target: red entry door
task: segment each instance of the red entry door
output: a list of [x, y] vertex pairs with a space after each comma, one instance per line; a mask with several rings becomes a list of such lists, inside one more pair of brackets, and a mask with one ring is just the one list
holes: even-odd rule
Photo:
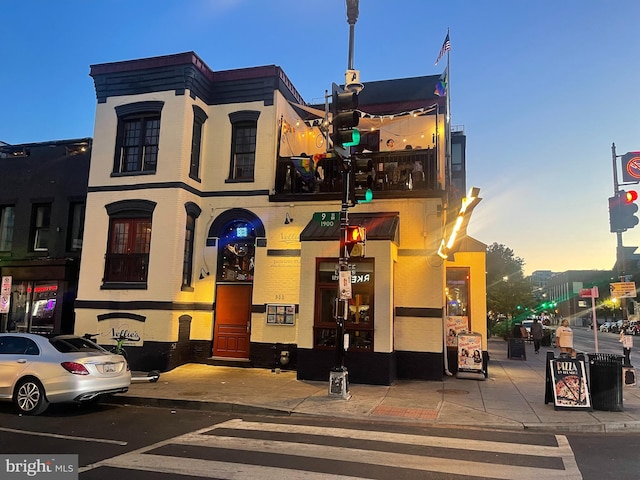
[[252, 302], [252, 285], [238, 284], [234, 285], [217, 285], [214, 336], [213, 356], [249, 359], [251, 306]]

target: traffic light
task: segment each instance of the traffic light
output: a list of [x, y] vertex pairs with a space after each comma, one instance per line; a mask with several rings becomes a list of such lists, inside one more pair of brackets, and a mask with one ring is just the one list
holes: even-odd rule
[[635, 202], [638, 198], [637, 192], [633, 190], [628, 191], [618, 191], [615, 196], [609, 198], [610, 228], [610, 232], [619, 233], [633, 228], [639, 223], [639, 219], [635, 215], [638, 210], [638, 206]]
[[347, 257], [364, 257], [365, 253], [366, 233], [366, 228], [359, 226], [350, 226], [352, 225], [346, 227], [345, 232], [345, 245]]
[[352, 205], [359, 203], [363, 203], [370, 202], [373, 197], [373, 190], [375, 174], [372, 159], [354, 157], [356, 158], [352, 158], [350, 179], [351, 183], [350, 190], [351, 198], [350, 198]]
[[639, 222], [639, 218], [634, 215], [638, 210], [638, 206], [635, 202], [638, 198], [637, 192], [633, 190], [623, 192], [624, 196], [624, 201], [621, 207], [621, 219], [622, 225], [625, 230], [634, 228]]
[[331, 136], [334, 146], [343, 149], [359, 145], [360, 141], [360, 133], [357, 128], [360, 117], [360, 113], [357, 109], [358, 105], [358, 95], [354, 92], [346, 92], [339, 87], [334, 83], [332, 87], [332, 102], [331, 106], [332, 120], [332, 132]]

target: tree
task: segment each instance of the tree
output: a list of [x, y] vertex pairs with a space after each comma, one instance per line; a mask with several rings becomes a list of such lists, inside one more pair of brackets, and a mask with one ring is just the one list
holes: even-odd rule
[[512, 250], [501, 244], [494, 243], [487, 248], [486, 264], [487, 268], [486, 276], [487, 286], [487, 309], [494, 318], [501, 314], [512, 317], [523, 316], [534, 306], [535, 302], [530, 284], [525, 279], [523, 273], [524, 260], [516, 256]]

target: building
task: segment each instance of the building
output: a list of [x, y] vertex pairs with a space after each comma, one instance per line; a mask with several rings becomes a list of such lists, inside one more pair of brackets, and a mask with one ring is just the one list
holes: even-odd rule
[[[90, 66], [97, 97], [95, 130], [87, 199], [87, 220], [76, 312], [75, 333], [99, 332], [99, 343], [108, 344], [121, 334], [130, 339], [129, 355], [135, 369], [169, 369], [188, 361], [297, 369], [298, 378], [326, 380], [336, 357], [334, 302], [338, 294], [337, 260], [342, 183], [342, 159], [328, 155], [324, 106], [307, 105], [281, 68], [273, 65], [213, 72], [194, 52]], [[441, 379], [447, 370], [445, 322], [451, 316], [464, 319], [466, 329], [482, 332], [486, 352], [485, 246], [467, 237], [465, 227], [477, 199], [448, 201], [453, 176], [445, 154], [444, 100], [433, 94], [439, 75], [367, 83], [359, 98], [361, 144], [355, 149], [360, 168], [355, 175], [374, 188], [374, 201], [350, 208], [349, 222], [367, 228], [366, 256], [349, 258], [352, 292], [345, 328], [349, 336], [347, 364], [353, 383], [390, 384], [397, 378]], [[457, 144], [464, 145], [464, 134], [457, 132]]]
[[85, 208], [92, 141], [89, 137], [78, 139], [14, 145], [0, 143], [0, 168], [2, 172], [0, 194], [0, 274], [10, 285], [11, 295], [6, 313], [0, 313], [0, 331], [16, 331], [40, 333], [72, 333], [74, 328], [74, 303], [76, 299], [85, 215]]
[[597, 286], [600, 293], [600, 298], [606, 298], [610, 296], [609, 285], [612, 281], [612, 272], [605, 270], [571, 270], [554, 274], [547, 282], [546, 290], [548, 299], [556, 303], [555, 311], [558, 317], [568, 319], [572, 325], [587, 326], [592, 319], [592, 306], [590, 298], [581, 298], [580, 290]]

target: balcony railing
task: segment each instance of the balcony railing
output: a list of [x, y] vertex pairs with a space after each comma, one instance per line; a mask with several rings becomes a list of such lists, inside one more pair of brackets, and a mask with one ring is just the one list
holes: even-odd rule
[[[441, 193], [442, 187], [439, 183], [435, 149], [421, 149], [357, 154], [357, 164], [360, 170], [355, 174], [358, 179], [366, 177], [378, 197], [429, 196]], [[315, 199], [319, 196], [333, 196], [342, 192], [342, 160], [338, 158], [321, 158], [317, 157], [280, 157], [277, 163], [275, 193], [275, 197], [302, 199], [306, 197], [310, 200]]]
[[149, 253], [135, 254], [112, 254], [110, 253], [105, 256], [106, 263], [105, 274], [105, 282], [146, 282], [149, 262]]

